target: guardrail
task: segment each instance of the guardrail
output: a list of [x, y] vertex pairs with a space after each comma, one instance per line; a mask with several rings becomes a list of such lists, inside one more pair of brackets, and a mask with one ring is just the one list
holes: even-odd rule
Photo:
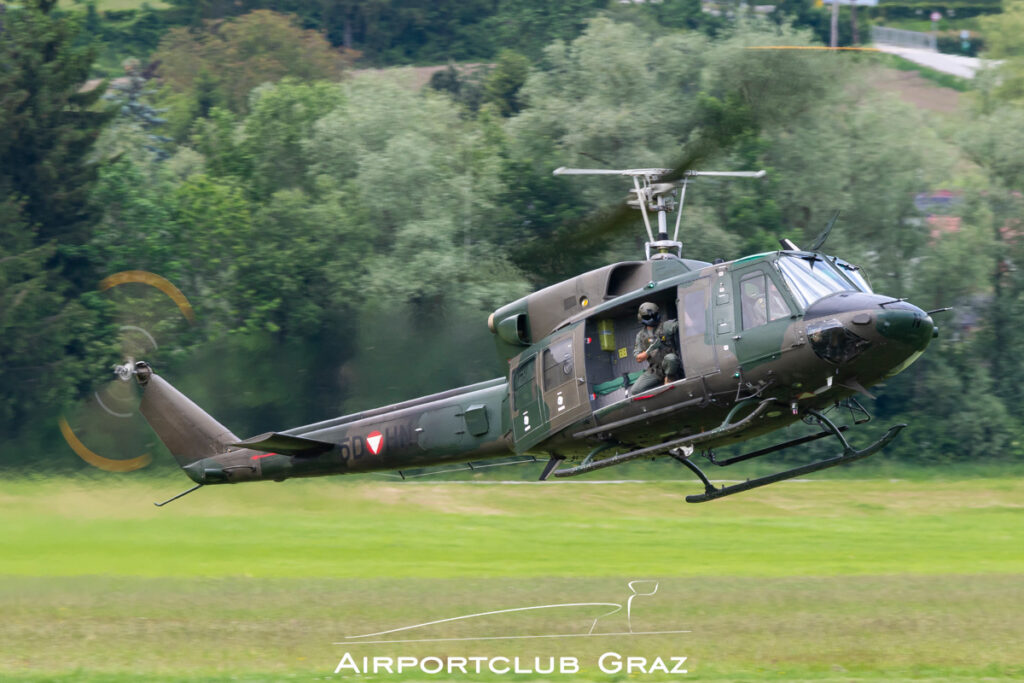
[[937, 52], [937, 40], [935, 34], [877, 26], [873, 26], [871, 30], [873, 43], [923, 49]]

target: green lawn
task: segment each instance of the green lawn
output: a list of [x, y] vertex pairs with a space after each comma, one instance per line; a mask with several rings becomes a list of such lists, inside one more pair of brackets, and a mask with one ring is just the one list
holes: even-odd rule
[[[687, 680], [968, 680], [1024, 674], [1024, 479], [943, 481], [855, 480], [791, 482], [700, 506], [684, 503], [692, 483], [511, 485], [458, 483], [408, 484], [344, 479], [208, 488], [159, 510], [150, 504], [182, 488], [183, 479], [113, 479], [102, 481], [7, 481], [0, 490], [0, 678], [38, 680], [266, 680], [330, 678], [341, 655], [518, 655], [530, 658], [568, 652], [580, 658], [581, 676], [549, 676], [546, 680], [676, 680], [679, 676], [603, 674], [594, 663], [609, 648], [633, 656], [689, 656]], [[624, 601], [632, 579], [657, 580], [659, 592], [634, 602], [633, 630], [688, 630], [686, 634], [336, 646], [345, 636], [483, 611], [558, 603]], [[429, 627], [420, 638], [585, 633], [597, 615], [569, 609]], [[476, 680], [478, 676], [368, 676], [359, 680]], [[624, 632], [629, 626], [620, 613], [600, 620], [596, 633]], [[490, 676], [494, 681], [533, 676]]]

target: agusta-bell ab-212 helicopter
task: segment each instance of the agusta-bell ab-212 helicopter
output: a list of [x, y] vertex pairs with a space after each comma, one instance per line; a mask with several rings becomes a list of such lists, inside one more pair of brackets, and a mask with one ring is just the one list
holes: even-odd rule
[[[678, 236], [686, 184], [702, 176], [761, 177], [765, 172], [722, 173], [657, 169], [605, 170], [559, 168], [555, 175], [604, 174], [633, 178], [631, 205], [641, 211], [648, 238], [645, 260], [614, 263], [537, 291], [494, 311], [487, 320], [508, 375], [488, 381], [300, 427], [241, 440], [140, 361], [130, 360], [115, 369], [122, 380], [134, 378], [143, 389], [140, 412], [196, 485], [173, 500], [204, 485], [416, 468], [455, 462], [475, 462], [513, 455], [549, 458], [539, 478], [576, 476], [636, 459], [668, 455], [689, 468], [704, 485], [703, 493], [686, 496], [688, 502], [708, 501], [870, 456], [890, 442], [905, 425], [895, 425], [865, 449], [855, 450], [824, 411], [836, 405], [851, 409], [856, 425], [870, 418], [854, 396], [910, 366], [938, 333], [929, 314], [904, 300], [874, 293], [857, 267], [820, 251], [835, 219], [807, 251], [784, 239], [781, 250], [713, 264], [684, 258]], [[842, 450], [832, 457], [732, 485], [714, 486], [694, 460], [700, 454], [715, 466], [727, 466], [829, 436], [837, 438]], [[678, 333], [658, 340], [681, 359], [680, 377], [636, 392], [632, 385], [645, 368], [634, 356], [638, 309], [646, 301], [659, 306], [663, 320], [678, 319]], [[716, 458], [714, 451], [779, 429], [800, 420], [819, 427], [815, 433], [727, 459]], [[667, 220], [676, 211], [674, 236], [669, 238]]]

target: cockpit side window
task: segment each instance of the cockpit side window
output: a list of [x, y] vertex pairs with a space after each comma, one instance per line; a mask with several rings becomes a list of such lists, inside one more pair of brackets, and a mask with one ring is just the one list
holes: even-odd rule
[[762, 271], [758, 270], [744, 275], [740, 281], [740, 293], [742, 320], [743, 329], [749, 329], [777, 319], [785, 318], [791, 315], [789, 308], [774, 282]]
[[790, 317], [792, 313], [788, 305], [775, 284], [770, 277], [767, 282], [768, 305], [769, 313], [769, 321], [773, 321], [782, 318]]
[[767, 323], [767, 310], [765, 296], [765, 279], [763, 273], [759, 271], [747, 275], [742, 278], [740, 284], [742, 320], [743, 329], [747, 329]]

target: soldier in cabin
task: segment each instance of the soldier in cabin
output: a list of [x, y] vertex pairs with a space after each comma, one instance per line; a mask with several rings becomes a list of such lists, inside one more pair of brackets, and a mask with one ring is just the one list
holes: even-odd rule
[[661, 384], [666, 384], [679, 379], [682, 375], [681, 363], [676, 351], [675, 339], [678, 332], [678, 321], [674, 320], [660, 321], [660, 309], [655, 303], [645, 302], [638, 309], [638, 319], [643, 327], [638, 331], [634, 347], [634, 357], [638, 363], [648, 362], [649, 366], [630, 388], [630, 395], [636, 395]]

